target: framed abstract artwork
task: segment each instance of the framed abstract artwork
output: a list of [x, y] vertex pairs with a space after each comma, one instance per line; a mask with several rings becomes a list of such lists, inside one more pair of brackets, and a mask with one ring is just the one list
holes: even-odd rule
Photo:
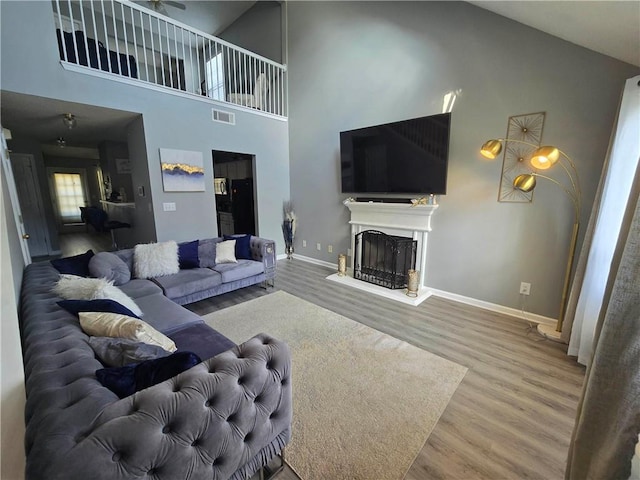
[[205, 191], [205, 187], [203, 161], [203, 155], [201, 152], [160, 148], [160, 156], [163, 186], [164, 192], [196, 192]]

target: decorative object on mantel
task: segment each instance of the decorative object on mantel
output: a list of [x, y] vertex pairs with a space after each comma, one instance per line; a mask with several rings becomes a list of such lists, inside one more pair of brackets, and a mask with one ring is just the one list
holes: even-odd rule
[[421, 197], [417, 199], [411, 199], [411, 207], [414, 207], [420, 205], [437, 205], [437, 198], [434, 194], [430, 194], [429, 197]]
[[346, 255], [341, 253], [338, 257], [338, 275], [341, 276], [345, 276], [346, 274], [347, 257]]
[[545, 118], [545, 112], [518, 115], [509, 117], [506, 137], [504, 141], [504, 153], [498, 198], [498, 202], [531, 203], [533, 194], [531, 191], [524, 191], [514, 187], [514, 180], [519, 174], [528, 173], [529, 168], [528, 163], [533, 151], [540, 146]]
[[160, 157], [164, 192], [196, 192], [205, 191], [203, 160], [203, 156], [202, 152], [160, 148]]
[[526, 193], [531, 193], [536, 186], [537, 178], [545, 179], [560, 187], [570, 198], [574, 207], [574, 221], [565, 274], [558, 322], [555, 328], [540, 323], [537, 328], [538, 332], [543, 336], [553, 341], [562, 342], [561, 334], [571, 281], [571, 273], [574, 259], [579, 227], [579, 222], [581, 207], [581, 192], [577, 170], [573, 161], [568, 155], [554, 146], [536, 146], [524, 141], [509, 139], [495, 139], [485, 142], [481, 149], [481, 154], [487, 158], [494, 159], [501, 151], [503, 142], [513, 142], [522, 143], [533, 148], [529, 161], [530, 167], [539, 170], [548, 170], [556, 164], [561, 166], [567, 177], [568, 185], [548, 176], [529, 170], [519, 174], [512, 180], [512, 189]]
[[293, 205], [291, 201], [285, 201], [283, 204], [283, 219], [282, 228], [285, 245], [285, 251], [288, 259], [291, 259], [294, 252], [293, 243], [295, 235], [296, 225], [296, 221], [297, 219], [294, 210]]
[[407, 275], [407, 290], [406, 295], [412, 297], [417, 297], [419, 288], [419, 272], [413, 269], [409, 269]]

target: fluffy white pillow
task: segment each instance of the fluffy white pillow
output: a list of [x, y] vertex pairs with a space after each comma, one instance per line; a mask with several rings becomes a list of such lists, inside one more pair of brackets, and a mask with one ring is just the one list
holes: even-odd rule
[[110, 282], [103, 278], [88, 278], [67, 274], [63, 274], [53, 288], [52, 291], [58, 296], [65, 299], [70, 299], [89, 300], [94, 299], [94, 295], [97, 289], [101, 289], [110, 284]]
[[215, 259], [216, 263], [237, 263], [237, 260], [235, 256], [235, 246], [236, 240], [226, 240], [216, 244], [216, 255]]
[[97, 289], [92, 299], [110, 299], [115, 301], [128, 308], [131, 312], [140, 317], [143, 316], [143, 312], [133, 299], [132, 299], [120, 289], [113, 285], [110, 284], [101, 288]]
[[134, 268], [135, 276], [139, 278], [150, 278], [178, 273], [179, 271], [178, 246], [175, 241], [170, 241], [161, 243], [141, 244], [136, 245], [134, 249]]
[[169, 338], [152, 327], [144, 321], [124, 315], [106, 312], [80, 312], [79, 315], [80, 324], [84, 332], [91, 336], [113, 337], [130, 339], [145, 343], [159, 346], [170, 352], [175, 352], [177, 349], [175, 343]]
[[71, 275], [61, 275], [61, 277], [53, 288], [53, 292], [57, 295], [65, 299], [89, 300], [100, 299], [110, 299], [119, 303], [137, 315], [142, 317], [143, 313], [136, 303], [120, 289], [104, 278], [88, 278]]

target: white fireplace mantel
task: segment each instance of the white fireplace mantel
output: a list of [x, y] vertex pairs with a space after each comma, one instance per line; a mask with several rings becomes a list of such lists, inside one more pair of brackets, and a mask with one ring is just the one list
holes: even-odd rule
[[[395, 291], [356, 280], [352, 276], [344, 277], [331, 276], [331, 280], [342, 281], [352, 286], [376, 293], [386, 297], [393, 298], [414, 305], [418, 305], [432, 293], [424, 288], [427, 271], [427, 256], [428, 234], [431, 230], [431, 218], [438, 206], [437, 204], [386, 203], [378, 202], [359, 202], [348, 199], [342, 203], [351, 211], [350, 223], [351, 227], [351, 254], [355, 256], [355, 236], [363, 231], [373, 229], [391, 235], [407, 236], [417, 241], [416, 268], [420, 273], [420, 289], [418, 297], [414, 299], [406, 296], [403, 291]], [[353, 256], [348, 263], [353, 266]]]
[[352, 225], [364, 225], [370, 227], [391, 228], [395, 230], [400, 230], [420, 232], [427, 232], [431, 231], [431, 217], [439, 205], [414, 205], [406, 203], [357, 202], [347, 199], [343, 203], [351, 212], [351, 218], [349, 223]]

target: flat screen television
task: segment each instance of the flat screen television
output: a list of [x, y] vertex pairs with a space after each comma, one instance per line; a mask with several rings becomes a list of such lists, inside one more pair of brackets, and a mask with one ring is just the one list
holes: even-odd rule
[[342, 192], [361, 194], [446, 194], [451, 113], [445, 113], [341, 132], [340, 141]]

